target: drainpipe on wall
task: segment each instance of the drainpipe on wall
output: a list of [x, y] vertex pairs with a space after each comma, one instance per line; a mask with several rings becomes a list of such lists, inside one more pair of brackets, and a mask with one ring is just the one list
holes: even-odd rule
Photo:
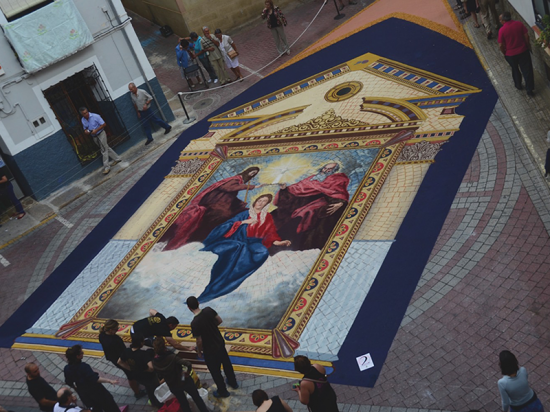
[[[125, 39], [130, 49], [134, 59], [137, 63], [139, 70], [146, 83], [150, 93], [158, 109], [163, 120], [165, 121], [167, 120], [158, 101], [152, 88], [146, 76], [145, 72], [141, 63], [126, 32], [125, 27], [122, 30]], [[122, 20], [121, 20], [113, 3], [113, 0], [107, 0], [110, 6], [110, 7], [114, 14], [118, 24], [122, 24]]]

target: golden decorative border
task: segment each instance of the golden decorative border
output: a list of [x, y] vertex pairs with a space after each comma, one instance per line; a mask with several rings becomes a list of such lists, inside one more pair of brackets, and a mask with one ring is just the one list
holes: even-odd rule
[[[298, 339], [340, 264], [355, 234], [367, 213], [386, 177], [398, 158], [404, 143], [380, 150], [367, 173], [350, 200], [347, 207], [314, 265], [312, 266], [301, 287], [277, 327], [294, 339]], [[124, 282], [134, 269], [190, 201], [203, 187], [223, 161], [217, 157], [211, 156], [156, 220], [138, 242], [70, 321], [73, 322], [97, 316], [110, 298]], [[298, 145], [265, 145], [228, 149], [227, 159], [305, 153], [315, 151], [336, 151], [366, 148], [380, 148], [390, 137], [375, 139], [367, 136], [361, 139], [341, 139], [331, 142], [303, 142]], [[270, 330], [235, 328], [222, 328], [226, 341], [233, 346], [231, 351], [270, 355], [272, 335]], [[94, 319], [95, 320], [75, 334], [72, 338], [96, 340], [100, 328], [106, 319]], [[173, 332], [175, 338], [185, 341], [192, 341], [189, 325], [181, 325]], [[129, 340], [129, 331], [133, 321], [121, 320], [119, 333], [125, 340]]]

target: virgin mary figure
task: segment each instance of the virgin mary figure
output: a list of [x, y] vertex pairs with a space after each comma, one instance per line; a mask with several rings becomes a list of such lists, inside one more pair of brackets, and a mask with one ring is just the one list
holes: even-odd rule
[[201, 304], [230, 293], [236, 289], [266, 261], [269, 256], [268, 248], [272, 246], [288, 246], [292, 243], [287, 240], [282, 240], [277, 233], [273, 219], [268, 209], [273, 197], [271, 194], [263, 194], [255, 199], [250, 209], [240, 213], [231, 219], [213, 229], [203, 243], [205, 247], [200, 251], [209, 251], [218, 255], [218, 259], [212, 268], [210, 282], [198, 298]]

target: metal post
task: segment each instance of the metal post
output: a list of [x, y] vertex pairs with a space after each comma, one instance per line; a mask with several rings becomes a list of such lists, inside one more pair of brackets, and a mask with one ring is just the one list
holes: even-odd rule
[[187, 119], [183, 121], [183, 124], [188, 124], [192, 123], [196, 121], [196, 118], [194, 117], [190, 117], [187, 111], [182, 97], [183, 93], [182, 92], [178, 92], [178, 96], [183, 109]]
[[337, 11], [337, 16], [334, 17], [335, 20], [341, 19], [341, 18], [345, 17], [345, 14], [341, 13], [340, 12], [339, 8], [336, 2], [336, 0], [333, 0]]

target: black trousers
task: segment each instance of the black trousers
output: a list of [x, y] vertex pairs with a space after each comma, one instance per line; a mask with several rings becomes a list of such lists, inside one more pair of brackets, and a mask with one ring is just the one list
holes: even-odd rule
[[84, 404], [95, 412], [120, 412], [119, 408], [110, 392], [100, 383], [94, 383], [96, 384], [87, 385], [83, 387], [77, 388], [77, 392]]
[[159, 381], [156, 375], [152, 373], [146, 373], [136, 374], [135, 377], [138, 383], [144, 386], [149, 399], [152, 405], [159, 408], [163, 405], [155, 396], [154, 393], [155, 389], [160, 385]]
[[204, 359], [209, 371], [210, 372], [217, 387], [218, 392], [222, 394], [228, 391], [221, 372], [221, 366], [223, 365], [225, 375], [226, 375], [228, 382], [232, 387], [237, 385], [236, 377], [228, 354], [224, 345], [217, 352], [204, 354]]
[[200, 58], [199, 56], [199, 59], [202, 64], [207, 71], [211, 80], [213, 80], [218, 78], [214, 69], [208, 57], [209, 56], [202, 57], [202, 54]]
[[197, 389], [195, 383], [191, 377], [186, 377], [186, 379], [175, 384], [168, 385], [170, 390], [179, 402], [181, 411], [186, 412], [191, 412], [190, 406], [186, 396], [186, 392], [190, 395], [200, 412], [210, 412], [206, 406]]
[[511, 56], [504, 56], [511, 67], [512, 71], [512, 75], [516, 88], [521, 88], [522, 80], [522, 73], [525, 80], [525, 85], [526, 91], [531, 92], [534, 90], [534, 77], [532, 63], [530, 54], [529, 50], [524, 52], [517, 55]]

